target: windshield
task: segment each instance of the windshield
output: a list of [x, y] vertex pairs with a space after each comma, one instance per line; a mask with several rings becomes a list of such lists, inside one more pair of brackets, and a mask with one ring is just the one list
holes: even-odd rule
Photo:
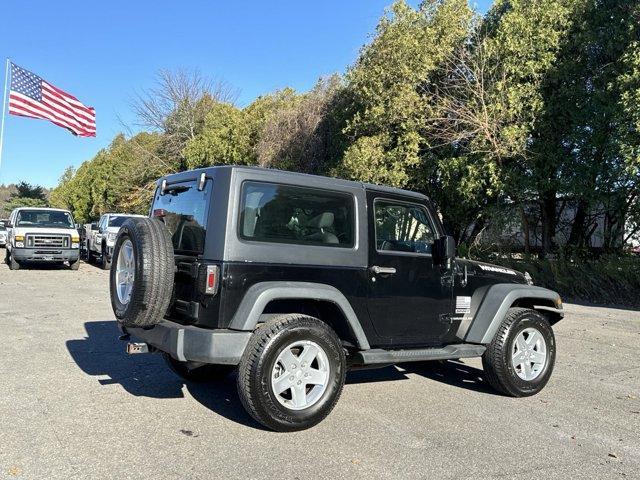
[[23, 210], [18, 212], [16, 220], [16, 227], [52, 228], [74, 228], [73, 218], [69, 212], [59, 211], [37, 210]]
[[109, 217], [109, 227], [121, 227], [125, 220], [132, 217], [128, 216], [113, 216]]

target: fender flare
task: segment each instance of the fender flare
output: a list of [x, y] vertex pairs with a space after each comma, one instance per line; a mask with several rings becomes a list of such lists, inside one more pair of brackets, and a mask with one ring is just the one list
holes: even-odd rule
[[[482, 298], [477, 299], [472, 297], [472, 305], [470, 314], [472, 320], [464, 338], [466, 342], [472, 343], [487, 344], [491, 342], [497, 331], [509, 308], [519, 299], [544, 300], [545, 304], [550, 301], [557, 306], [561, 305], [561, 300], [559, 294], [546, 288], [517, 284], [496, 284], [475, 293], [480, 293]], [[554, 308], [543, 305], [540, 309], [552, 311], [561, 317], [565, 314], [561, 308]]]
[[270, 281], [255, 284], [249, 288], [236, 311], [229, 325], [230, 329], [245, 331], [251, 331], [255, 329], [267, 304], [273, 300], [288, 299], [307, 299], [328, 301], [337, 305], [344, 315], [360, 349], [367, 350], [370, 346], [363, 329], [351, 305], [344, 295], [337, 289], [329, 285], [309, 282]]

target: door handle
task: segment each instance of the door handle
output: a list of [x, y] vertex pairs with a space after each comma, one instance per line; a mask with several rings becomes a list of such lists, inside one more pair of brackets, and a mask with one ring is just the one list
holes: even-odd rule
[[375, 274], [381, 274], [386, 275], [395, 274], [396, 272], [396, 268], [392, 267], [371, 266], [371, 271]]

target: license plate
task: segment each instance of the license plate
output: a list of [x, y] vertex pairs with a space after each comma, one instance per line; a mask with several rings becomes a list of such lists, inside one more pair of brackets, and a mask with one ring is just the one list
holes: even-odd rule
[[45, 261], [51, 261], [55, 258], [52, 256], [44, 256], [43, 259]]

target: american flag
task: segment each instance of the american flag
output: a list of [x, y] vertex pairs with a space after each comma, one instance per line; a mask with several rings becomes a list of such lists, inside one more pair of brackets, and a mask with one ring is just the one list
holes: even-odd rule
[[87, 107], [71, 95], [50, 84], [38, 76], [16, 65], [11, 62], [11, 77], [9, 103], [9, 113], [11, 114], [33, 118], [46, 119], [57, 125], [69, 130], [75, 135], [85, 137], [96, 137], [95, 111], [93, 107]]

